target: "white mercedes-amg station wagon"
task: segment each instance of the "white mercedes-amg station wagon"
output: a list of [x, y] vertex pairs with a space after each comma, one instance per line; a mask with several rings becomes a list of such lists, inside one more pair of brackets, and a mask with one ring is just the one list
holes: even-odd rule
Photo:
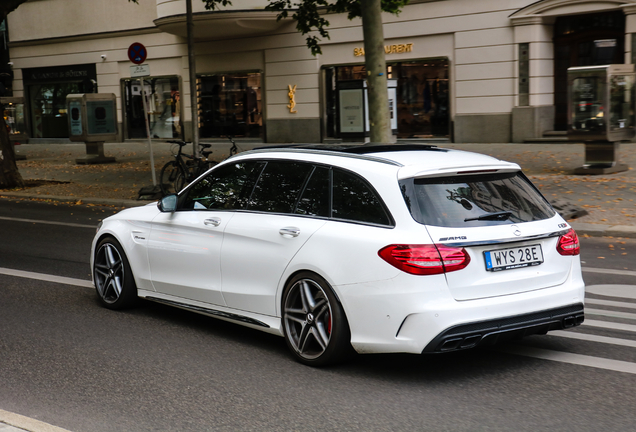
[[125, 210], [101, 222], [92, 246], [91, 265], [98, 298], [106, 308], [119, 309], [132, 305], [138, 297], [175, 306], [282, 336], [296, 358], [307, 365], [322, 365], [339, 361], [353, 349], [359, 353], [442, 353], [575, 326], [584, 320], [584, 291], [577, 234], [522, 173], [518, 165], [483, 155], [423, 145], [386, 145], [340, 146], [308, 145], [262, 149], [245, 152], [226, 160], [197, 179], [177, 195], [168, 195], [156, 204]]

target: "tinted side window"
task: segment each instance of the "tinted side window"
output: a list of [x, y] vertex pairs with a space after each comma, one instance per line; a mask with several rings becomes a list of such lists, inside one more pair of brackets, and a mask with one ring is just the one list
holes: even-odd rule
[[229, 210], [244, 209], [246, 205], [257, 177], [264, 164], [260, 162], [247, 161], [222, 166], [212, 171], [189, 189], [182, 208], [200, 210], [212, 209]]
[[333, 199], [332, 218], [341, 219], [384, 225], [391, 225], [391, 221], [387, 214], [383, 205], [372, 189], [366, 182], [356, 175], [339, 169], [333, 169]]
[[298, 203], [295, 213], [303, 215], [329, 217], [330, 215], [330, 169], [322, 167], [317, 167], [312, 174]]
[[312, 169], [311, 165], [303, 163], [282, 161], [269, 161], [264, 169], [256, 185], [248, 206], [248, 210], [279, 213], [292, 213], [305, 182]]

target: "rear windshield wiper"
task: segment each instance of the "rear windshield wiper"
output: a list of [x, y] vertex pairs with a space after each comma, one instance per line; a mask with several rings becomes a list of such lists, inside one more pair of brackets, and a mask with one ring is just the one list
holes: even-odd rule
[[512, 214], [512, 212], [508, 211], [503, 211], [501, 212], [489, 213], [481, 215], [477, 217], [468, 218], [464, 219], [464, 222], [479, 220], [505, 220], [509, 218]]

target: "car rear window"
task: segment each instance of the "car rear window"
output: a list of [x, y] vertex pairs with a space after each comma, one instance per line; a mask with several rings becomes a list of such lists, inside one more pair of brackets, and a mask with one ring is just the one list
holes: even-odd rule
[[555, 212], [547, 201], [521, 172], [513, 173], [461, 176], [401, 180], [400, 185], [403, 195], [412, 215], [417, 222], [428, 225], [448, 227], [469, 227], [528, 222], [547, 219], [554, 216]]

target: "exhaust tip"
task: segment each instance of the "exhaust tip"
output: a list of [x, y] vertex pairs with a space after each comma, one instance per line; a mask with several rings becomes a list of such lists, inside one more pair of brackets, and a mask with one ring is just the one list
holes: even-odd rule
[[577, 326], [583, 323], [584, 319], [584, 314], [578, 315], [565, 317], [562, 321], [563, 327], [566, 328]]

